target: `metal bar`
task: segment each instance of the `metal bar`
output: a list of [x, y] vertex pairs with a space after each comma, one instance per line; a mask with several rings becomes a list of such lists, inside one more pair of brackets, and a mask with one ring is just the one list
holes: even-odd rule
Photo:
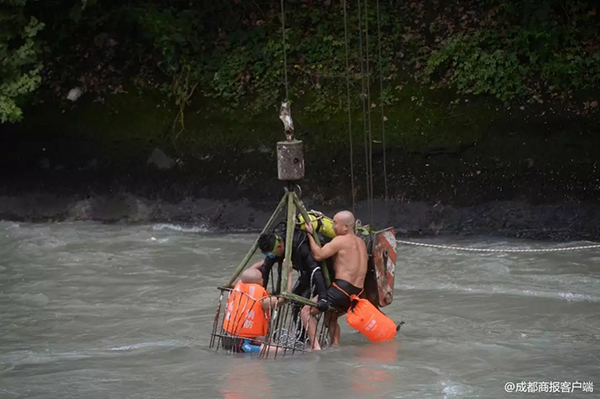
[[274, 341], [274, 335], [272, 332], [269, 337], [269, 346], [267, 350], [267, 358], [268, 358], [271, 346], [275, 346], [276, 350], [273, 356], [276, 360], [278, 352], [278, 346], [280, 342], [281, 338], [281, 328], [283, 316], [284, 309], [279, 308], [278, 311], [277, 318], [275, 321], [274, 332], [278, 334], [276, 343]]
[[317, 306], [317, 303], [313, 301], [292, 293], [286, 292], [285, 292], [281, 294], [281, 296], [287, 299], [295, 301], [304, 305], [315, 307]]
[[215, 336], [219, 322], [220, 311], [221, 309], [224, 293], [222, 290], [221, 292], [218, 305], [216, 312], [215, 318], [213, 324], [213, 328], [209, 345], [209, 349], [214, 347]]
[[[298, 197], [294, 191], [291, 195], [292, 195], [297, 208], [299, 209], [306, 223], [311, 223], [307, 212], [302, 202]], [[329, 287], [331, 283], [328, 269], [325, 261], [318, 262], [321, 266], [321, 270], [327, 287]], [[313, 228], [313, 237], [317, 245], [321, 246], [320, 240], [318, 237], [317, 232]]]
[[287, 306], [288, 310], [286, 316], [287, 328], [286, 326], [287, 334], [287, 338], [285, 348], [283, 354], [284, 358], [288, 350], [293, 351], [295, 344], [295, 330], [293, 327], [293, 322], [294, 304], [288, 304]]
[[268, 333], [263, 344], [261, 346], [261, 350], [259, 356], [261, 358], [268, 358], [269, 353], [270, 349], [273, 339], [273, 334], [276, 330], [276, 324], [279, 318], [279, 314], [277, 314], [277, 320], [273, 321], [273, 312], [274, 310], [272, 306], [270, 306], [270, 313], [268, 323]]
[[293, 239], [295, 224], [294, 219], [296, 215], [296, 207], [294, 201], [294, 192], [288, 192], [287, 196], [288, 200], [287, 209], [287, 219], [286, 232], [285, 251], [282, 284], [284, 291], [291, 291], [291, 289], [288, 285], [288, 280], [291, 273], [291, 266], [292, 268], [291, 260]]
[[[289, 304], [290, 310], [291, 315], [290, 313], [288, 328], [287, 327], [288, 335], [287, 346], [289, 346], [291, 340], [291, 348], [289, 348], [293, 354], [295, 353], [296, 345], [296, 331], [297, 333], [296, 325], [294, 321], [294, 315], [295, 307], [298, 305], [294, 304]], [[286, 352], [288, 348], [287, 347], [285, 352], [284, 350], [284, 357], [286, 353]]]
[[272, 302], [269, 300], [269, 305], [268, 330], [267, 334], [263, 343], [261, 346], [261, 350], [259, 356], [261, 358], [266, 357], [270, 349], [273, 338], [274, 328], [273, 318], [274, 312], [277, 312], [277, 305], [273, 306]]
[[[279, 353], [279, 350], [282, 346], [284, 352], [283, 356], [285, 356], [286, 349], [285, 349], [288, 344], [289, 336], [289, 332], [286, 328], [286, 324], [289, 312], [290, 307], [288, 303], [288, 305], [282, 308], [279, 316], [280, 324], [278, 341], [276, 343], [276, 350], [274, 356], [276, 360]], [[282, 339], [283, 334], [285, 334], [285, 340]]]
[[327, 336], [329, 333], [329, 327], [327, 324], [327, 319], [328, 319], [327, 315], [326, 315], [322, 313], [320, 319], [317, 321], [321, 321], [321, 327], [320, 332], [318, 335], [318, 341], [322, 348], [326, 347], [326, 340]]
[[[259, 237], [257, 237], [251, 248], [237, 268], [229, 281], [226, 286], [231, 288], [233, 283], [246, 266], [250, 259], [254, 254], [258, 247], [258, 243]], [[279, 214], [283, 208], [287, 199], [290, 193], [286, 192], [269, 220], [262, 230], [261, 235], [265, 233], [272, 225]]]

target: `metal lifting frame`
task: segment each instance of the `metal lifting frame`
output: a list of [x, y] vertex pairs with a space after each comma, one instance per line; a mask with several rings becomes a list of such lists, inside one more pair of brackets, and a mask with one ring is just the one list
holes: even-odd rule
[[[299, 210], [305, 221], [310, 221], [308, 214], [301, 200], [294, 190], [287, 189], [284, 195], [262, 231], [261, 235], [267, 232], [272, 226], [287, 203], [286, 232], [286, 236], [284, 257], [282, 283], [284, 290], [281, 295], [283, 298], [294, 300], [300, 303], [312, 306], [316, 306], [315, 302], [291, 293], [288, 287], [288, 276], [291, 275], [292, 262], [291, 261], [293, 237], [295, 223], [296, 211]], [[232, 276], [224, 287], [231, 288], [234, 282], [245, 268], [252, 257], [258, 248], [258, 241], [258, 236], [246, 255], [236, 269]], [[327, 288], [330, 284], [330, 278], [325, 262], [321, 261], [321, 269]], [[321, 245], [320, 240], [314, 228], [313, 230], [313, 237], [317, 245]]]

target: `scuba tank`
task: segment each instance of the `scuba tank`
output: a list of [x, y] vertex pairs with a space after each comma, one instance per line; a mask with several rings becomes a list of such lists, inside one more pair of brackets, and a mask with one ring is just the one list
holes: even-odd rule
[[[312, 222], [313, 228], [316, 232], [330, 238], [334, 238], [336, 235], [333, 226], [333, 220], [327, 217], [323, 213], [316, 211], [312, 210], [307, 212], [310, 220]], [[304, 217], [300, 214], [297, 217], [297, 222], [301, 225], [298, 227], [302, 230], [306, 230]]]

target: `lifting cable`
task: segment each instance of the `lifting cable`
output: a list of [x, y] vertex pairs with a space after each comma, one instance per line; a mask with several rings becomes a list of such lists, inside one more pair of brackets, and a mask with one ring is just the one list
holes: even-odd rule
[[384, 199], [387, 200], [388, 198], [388, 184], [387, 180], [386, 159], [385, 125], [384, 105], [383, 100], [383, 78], [382, 55], [382, 49], [381, 44], [382, 40], [381, 35], [381, 30], [380, 7], [379, 0], [376, 1], [377, 15], [378, 45], [379, 61], [379, 65], [378, 66], [379, 70], [380, 92], [380, 97], [379, 99], [381, 111], [381, 135], [382, 147], [383, 163], [384, 185]]
[[346, 0], [343, 0], [344, 22], [345, 44], [346, 75], [347, 106], [348, 120], [348, 131], [350, 155], [350, 164], [351, 186], [352, 209], [352, 213], [355, 214], [355, 205], [356, 201], [355, 196], [354, 178], [353, 157], [353, 148], [352, 129], [351, 110], [350, 87], [350, 74], [349, 57], [348, 40], [347, 17], [347, 7]]
[[367, 90], [367, 117], [368, 121], [369, 165], [369, 186], [370, 220], [371, 229], [373, 226], [373, 219], [374, 207], [373, 202], [374, 198], [373, 179], [373, 161], [372, 138], [371, 111], [371, 95], [370, 97], [371, 74], [369, 60], [369, 32], [368, 17], [369, 19], [368, 10], [368, 0], [365, 0], [364, 13], [365, 11], [365, 36], [366, 68]]
[[359, 50], [361, 77], [361, 96], [362, 104], [363, 124], [364, 136], [365, 158], [366, 177], [367, 183], [367, 189], [369, 212], [372, 218], [372, 202], [370, 196], [371, 191], [370, 189], [369, 166], [369, 153], [367, 119], [366, 101], [365, 67], [363, 51], [362, 12], [361, 4], [362, 0], [358, 0], [359, 38], [359, 44], [360, 52]]
[[282, 23], [283, 49], [284, 71], [285, 94], [285, 102], [289, 102], [289, 89], [288, 85], [287, 66], [286, 44], [285, 21], [284, 0], [281, 0], [281, 17]]

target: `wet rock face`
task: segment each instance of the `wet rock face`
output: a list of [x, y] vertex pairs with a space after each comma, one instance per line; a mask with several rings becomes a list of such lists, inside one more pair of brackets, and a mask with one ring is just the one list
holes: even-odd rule
[[[444, 234], [484, 234], [559, 240], [578, 239], [600, 240], [600, 163], [596, 154], [599, 134], [575, 140], [573, 133], [562, 135], [563, 140], [572, 139], [578, 146], [563, 146], [559, 140], [549, 141], [542, 134], [527, 136], [526, 140], [518, 135], [497, 137], [493, 135], [487, 140], [453, 147], [414, 151], [398, 146], [390, 146], [385, 155], [376, 147], [372, 156], [374, 201], [371, 214], [367, 194], [366, 158], [360, 147], [355, 145], [352, 165], [347, 146], [331, 143], [317, 145], [313, 139], [304, 141], [304, 177], [298, 182], [302, 188], [302, 199], [308, 208], [331, 214], [343, 209], [354, 209], [358, 219], [377, 228], [392, 226], [403, 236], [426, 236]], [[106, 147], [98, 148], [81, 139], [64, 140], [40, 135], [36, 140], [13, 132], [0, 147], [0, 219], [44, 221], [73, 220], [95, 220], [105, 222], [175, 222], [189, 224], [203, 224], [218, 230], [261, 230], [283, 194], [285, 183], [278, 180], [276, 141], [269, 147], [256, 143], [251, 148], [228, 146], [224, 148], [184, 155], [162, 142], [107, 143]]]
[[[150, 170], [126, 173], [80, 171], [76, 173], [57, 170], [3, 177], [0, 181], [0, 219], [27, 221], [95, 220], [103, 222], [155, 223], [164, 222], [206, 226], [217, 231], [262, 229], [284, 192], [283, 183], [276, 179], [276, 171], [245, 170], [243, 182], [236, 184], [237, 173], [222, 168], [204, 171], [205, 174]], [[373, 201], [372, 222], [376, 229], [393, 226], [400, 236], [431, 236], [449, 234], [472, 235], [489, 235], [565, 241], [577, 239], [600, 241], [600, 197], [591, 185], [586, 190], [552, 186], [541, 175], [519, 176], [519, 180], [497, 178], [495, 174], [480, 174], [478, 178], [444, 172], [424, 173], [406, 170], [388, 180], [390, 198], [386, 200], [380, 198]], [[342, 209], [352, 209], [352, 199], [349, 192], [348, 176], [342, 171], [330, 168], [329, 173], [311, 173], [302, 183], [303, 194], [302, 199], [307, 207], [331, 215]], [[369, 202], [359, 195], [355, 203], [355, 215], [365, 224], [372, 223]], [[502, 191], [495, 191], [489, 187], [500, 187]], [[580, 177], [572, 176], [571, 183]]]
[[[486, 234], [549, 239], [598, 239], [600, 192], [600, 133], [600, 114], [573, 116], [571, 112], [545, 112], [528, 106], [526, 110], [500, 109], [494, 104], [473, 101], [460, 107], [442, 107], [443, 100], [425, 101], [418, 105], [408, 98], [386, 109], [386, 154], [378, 134], [373, 137], [372, 160], [366, 160], [360, 123], [356, 122], [352, 155], [350, 151], [346, 113], [331, 117], [302, 112], [303, 106], [296, 107], [294, 117], [297, 123], [294, 137], [303, 141], [302, 199], [308, 207], [330, 213], [354, 207], [358, 218], [377, 227], [394, 226], [399, 234], [409, 236], [447, 234]], [[130, 93], [114, 95], [103, 107], [86, 100], [85, 93], [67, 113], [43, 103], [29, 113], [36, 116], [19, 125], [0, 125], [0, 218], [19, 220], [96, 220], [104, 222], [156, 222], [205, 223], [215, 229], [261, 229], [283, 194], [284, 183], [278, 180], [277, 142], [284, 139], [280, 121], [269, 113], [253, 118], [231, 119], [208, 103], [197, 103], [197, 111], [188, 113], [185, 135], [171, 132], [176, 110], [164, 106], [164, 98]], [[367, 162], [372, 161], [374, 205], [371, 213], [367, 198]]]

